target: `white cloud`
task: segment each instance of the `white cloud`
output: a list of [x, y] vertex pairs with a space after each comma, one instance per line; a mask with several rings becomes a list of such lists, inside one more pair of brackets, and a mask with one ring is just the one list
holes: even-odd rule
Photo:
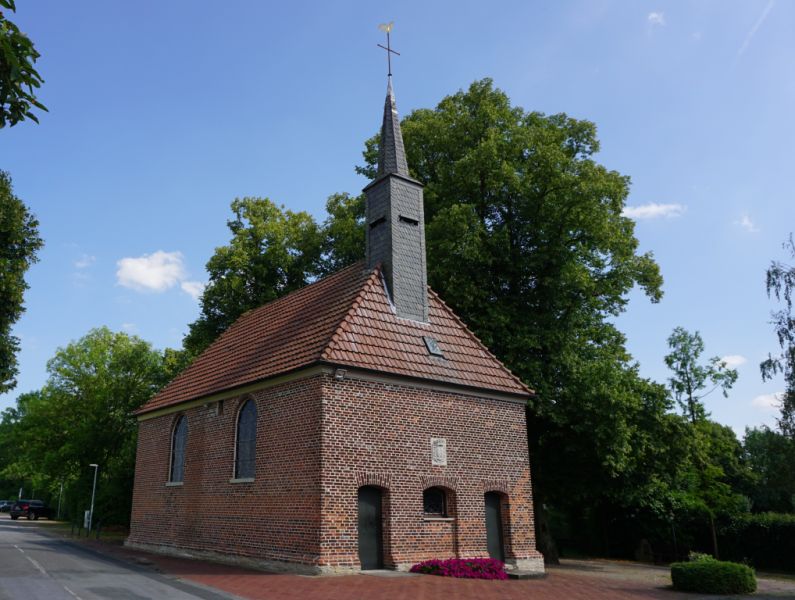
[[728, 355], [721, 358], [721, 362], [725, 363], [727, 368], [734, 369], [746, 363], [747, 359], [741, 355]]
[[196, 281], [183, 281], [180, 285], [181, 289], [195, 300], [198, 300], [203, 292], [205, 287], [204, 283]]
[[96, 261], [96, 257], [91, 255], [83, 254], [78, 260], [74, 262], [74, 266], [78, 269], [85, 269], [92, 265]]
[[137, 331], [137, 326], [133, 323], [122, 323], [121, 328], [125, 331], [129, 333], [132, 333]]
[[139, 291], [162, 292], [173, 287], [186, 278], [182, 252], [166, 252], [159, 250], [152, 254], [134, 258], [123, 258], [117, 261], [117, 281], [119, 285]]
[[746, 36], [746, 37], [738, 51], [738, 55], [742, 55], [746, 51], [755, 35], [768, 16], [775, 3], [775, 0], [769, 0], [768, 4], [766, 5], [758, 19]]
[[201, 282], [189, 280], [182, 253], [178, 251], [170, 252], [159, 250], [151, 254], [146, 254], [140, 257], [129, 257], [120, 259], [117, 263], [117, 284], [141, 292], [154, 292], [158, 293], [166, 291], [176, 286], [196, 300], [201, 294], [205, 285]]
[[758, 395], [751, 402], [752, 406], [760, 410], [767, 412], [774, 412], [779, 410], [784, 393], [782, 392], [777, 392], [777, 393]]
[[641, 220], [661, 218], [672, 218], [681, 216], [687, 208], [680, 204], [661, 204], [652, 202], [644, 205], [625, 207], [622, 213], [625, 216], [637, 220]]
[[663, 12], [650, 12], [647, 17], [647, 21], [652, 25], [656, 25], [663, 26], [666, 24], [665, 17]]
[[734, 222], [735, 224], [740, 226], [748, 232], [753, 233], [759, 232], [760, 230], [751, 219], [747, 214], [743, 214], [739, 220]]

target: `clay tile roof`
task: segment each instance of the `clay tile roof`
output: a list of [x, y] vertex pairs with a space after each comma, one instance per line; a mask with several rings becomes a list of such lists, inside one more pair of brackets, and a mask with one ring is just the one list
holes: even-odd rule
[[[384, 288], [378, 267], [369, 273], [361, 261], [277, 300], [245, 313], [214, 342], [188, 367], [139, 410], [139, 414], [250, 384], [315, 363], [322, 362], [512, 394], [527, 396], [533, 393], [496, 358], [483, 345], [433, 291], [429, 290], [429, 323], [422, 323], [397, 317]], [[429, 355], [423, 336], [436, 338], [444, 358]]]

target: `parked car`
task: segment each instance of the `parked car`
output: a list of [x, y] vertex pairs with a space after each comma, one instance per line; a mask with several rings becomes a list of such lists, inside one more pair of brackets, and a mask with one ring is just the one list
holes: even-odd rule
[[0, 512], [10, 512], [11, 506], [12, 506], [14, 502], [10, 500], [0, 500]]
[[26, 517], [29, 520], [38, 520], [41, 516], [51, 520], [53, 516], [53, 510], [40, 500], [34, 500], [20, 499], [13, 504], [10, 510], [11, 519], [15, 520], [22, 516]]

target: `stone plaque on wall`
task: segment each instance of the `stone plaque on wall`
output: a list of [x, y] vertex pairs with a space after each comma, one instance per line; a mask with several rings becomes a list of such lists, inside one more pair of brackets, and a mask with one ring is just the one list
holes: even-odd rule
[[431, 438], [431, 450], [432, 466], [447, 466], [447, 461], [446, 438]]

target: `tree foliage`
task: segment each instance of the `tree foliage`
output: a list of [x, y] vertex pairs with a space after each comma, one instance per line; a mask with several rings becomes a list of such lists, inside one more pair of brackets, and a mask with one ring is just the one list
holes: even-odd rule
[[59, 349], [47, 365], [48, 380], [42, 389], [21, 395], [15, 406], [3, 412], [0, 428], [0, 454], [3, 460], [2, 473], [5, 478], [28, 483], [31, 487], [54, 494], [63, 482], [72, 515], [86, 508], [92, 472], [88, 464], [99, 463], [97, 516], [107, 521], [126, 522], [129, 518], [134, 469], [137, 427], [134, 411], [145, 403], [165, 381], [164, 356], [139, 338], [99, 327], [79, 340]]
[[664, 359], [666, 364], [674, 374], [669, 380], [670, 387], [685, 416], [693, 423], [703, 420], [708, 416], [702, 401], [704, 397], [720, 388], [725, 398], [737, 379], [737, 370], [731, 369], [718, 357], [711, 358], [707, 364], [699, 364], [700, 357], [704, 350], [704, 344], [699, 332], [691, 333], [681, 327], [676, 327], [668, 339], [668, 344], [671, 351]]
[[746, 429], [743, 447], [744, 459], [754, 479], [747, 491], [754, 512], [766, 512], [795, 513], [795, 444], [795, 440], [766, 427]]
[[183, 344], [189, 356], [196, 356], [243, 313], [298, 289], [320, 277], [340, 269], [362, 258], [364, 253], [364, 197], [338, 193], [330, 196], [326, 202], [327, 218], [321, 225], [308, 213], [287, 210], [266, 198], [247, 198], [234, 200], [231, 206], [234, 218], [227, 222], [232, 235], [228, 245], [217, 248], [207, 264], [209, 282], [202, 296], [200, 316], [191, 326]]
[[231, 205], [234, 218], [226, 222], [233, 236], [228, 245], [217, 248], [207, 264], [209, 280], [201, 299], [201, 315], [191, 326], [183, 345], [192, 355], [200, 352], [243, 313], [306, 285], [320, 270], [323, 238], [319, 226], [309, 213], [285, 210], [267, 198], [244, 198], [234, 200]]
[[[779, 302], [783, 302], [783, 308], [772, 313], [772, 322], [781, 350], [779, 355], [770, 355], [760, 366], [763, 379], [770, 380], [778, 374], [783, 374], [785, 382], [785, 391], [782, 399], [781, 414], [778, 423], [782, 431], [791, 438], [795, 440], [795, 312], [793, 312], [793, 298], [795, 294], [795, 266], [778, 261], [773, 261], [767, 271], [766, 284], [768, 296], [773, 296]], [[795, 259], [795, 242], [791, 234], [789, 240], [783, 244], [783, 248]]]
[[[652, 428], [665, 428], [666, 399], [661, 387], [641, 379], [624, 345], [625, 338], [609, 320], [624, 311], [628, 292], [638, 284], [654, 302], [660, 300], [662, 279], [651, 254], [638, 254], [633, 221], [622, 215], [629, 188], [628, 178], [595, 162], [599, 146], [594, 124], [561, 114], [549, 116], [512, 106], [506, 95], [486, 79], [444, 99], [435, 109], [415, 111], [401, 122], [412, 175], [425, 185], [425, 214], [430, 283], [484, 341], [515, 372], [538, 391], [531, 413], [538, 496], [573, 505], [599, 493], [618, 497], [615, 481], [624, 474], [638, 482], [643, 478], [643, 461], [653, 461], [657, 449], [645, 448], [643, 458], [637, 458], [633, 445], [653, 442]], [[202, 313], [186, 340], [186, 347], [195, 353], [244, 312], [364, 256], [363, 198], [339, 194], [328, 199], [328, 219], [319, 227], [302, 215], [281, 210], [268, 200], [248, 199], [234, 203], [231, 244], [218, 249], [208, 264], [211, 279], [202, 301]], [[365, 164], [357, 169], [366, 176], [375, 177], [378, 137], [366, 141]]]
[[37, 261], [37, 253], [43, 244], [38, 232], [38, 222], [21, 200], [14, 195], [10, 177], [7, 173], [0, 171], [0, 393], [11, 389], [16, 385], [17, 363], [16, 354], [19, 349], [19, 339], [11, 334], [12, 327], [24, 313], [23, 298], [28, 286], [25, 281], [25, 274], [31, 265]]
[[[595, 162], [599, 147], [595, 124], [561, 114], [547, 115], [512, 106], [507, 96], [486, 78], [442, 100], [435, 109], [413, 111], [402, 123], [411, 174], [425, 185], [425, 212], [430, 283], [503, 361], [538, 392], [532, 407], [539, 492], [575, 499], [592, 483], [579, 478], [582, 473], [613, 478], [628, 466], [632, 438], [642, 404], [639, 379], [624, 345], [624, 337], [609, 320], [623, 311], [631, 288], [638, 284], [654, 302], [660, 300], [662, 279], [651, 254], [638, 254], [633, 221], [622, 215], [630, 179]], [[368, 141], [362, 173], [373, 177], [378, 139]], [[575, 463], [594, 467], [570, 469]], [[580, 473], [570, 479], [566, 473]]]
[[46, 107], [38, 101], [35, 92], [42, 84], [43, 80], [33, 65], [40, 56], [30, 39], [11, 21], [3, 13], [1, 9], [16, 11], [15, 0], [0, 0], [0, 129], [6, 125], [13, 126], [26, 118], [38, 123], [38, 117], [31, 111], [35, 108], [46, 111]]

